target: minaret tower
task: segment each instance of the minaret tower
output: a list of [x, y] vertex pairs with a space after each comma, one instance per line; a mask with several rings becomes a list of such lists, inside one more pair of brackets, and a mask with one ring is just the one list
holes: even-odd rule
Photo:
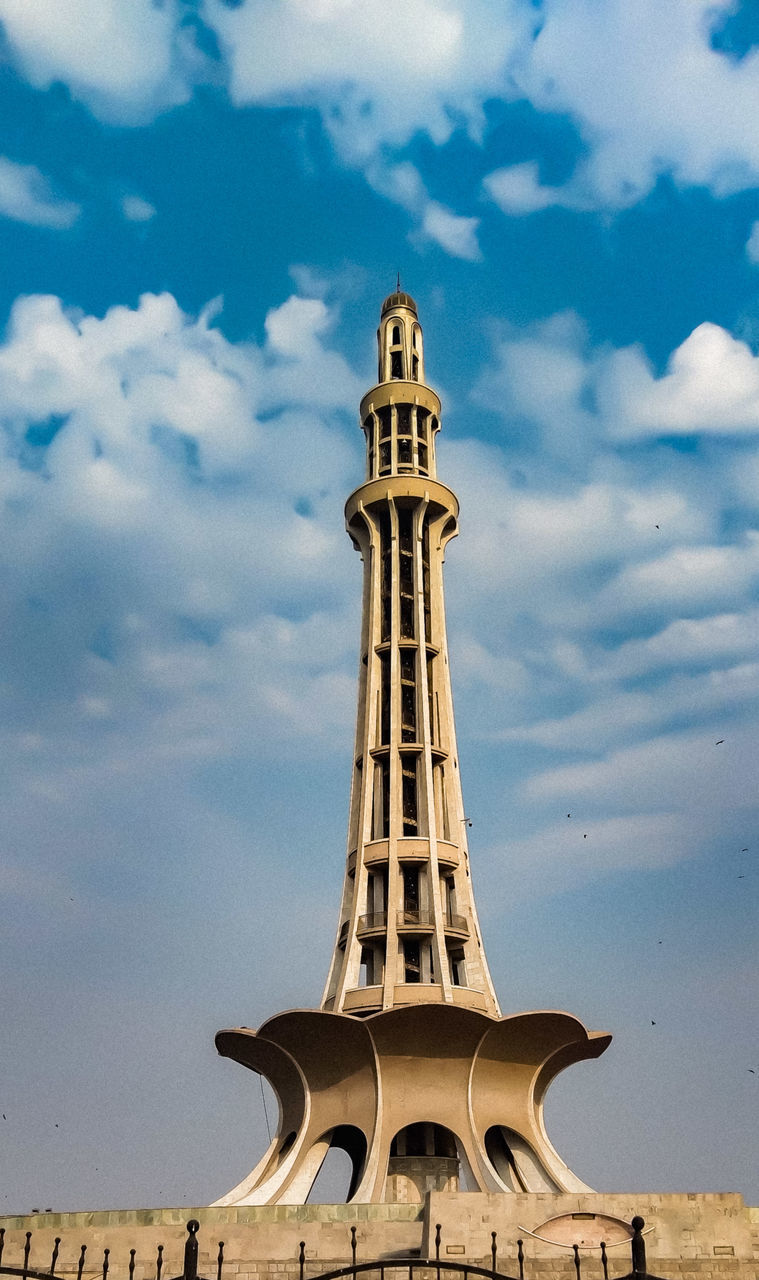
[[337, 939], [320, 1010], [297, 1009], [271, 1017], [257, 1032], [245, 1027], [223, 1030], [215, 1038], [219, 1052], [269, 1079], [280, 1103], [278, 1129], [259, 1164], [218, 1205], [304, 1204], [329, 1148], [338, 1146], [350, 1156], [353, 1176], [346, 1197], [352, 1204], [423, 1200], [427, 1190], [475, 1189], [492, 1192], [577, 1192], [589, 1189], [568, 1169], [548, 1140], [542, 1118], [543, 1098], [554, 1076], [573, 1063], [600, 1055], [611, 1039], [564, 1012], [538, 1011], [501, 1017], [485, 959], [472, 892], [455, 734], [444, 615], [443, 566], [445, 547], [457, 531], [458, 499], [436, 476], [435, 446], [440, 424], [440, 399], [425, 381], [423, 339], [415, 301], [399, 288], [381, 305], [378, 381], [361, 402], [360, 419], [367, 447], [366, 479], [346, 502], [346, 527], [364, 562], [358, 710], [345, 877]]
[[457, 533], [458, 502], [453, 492], [436, 479], [436, 437], [440, 427], [440, 398], [425, 382], [423, 336], [414, 299], [399, 289], [383, 302], [378, 333], [378, 382], [362, 400], [360, 412], [367, 450], [366, 481], [347, 499], [346, 527], [364, 562], [364, 576], [358, 711], [344, 893], [334, 956], [321, 1008], [362, 1015], [401, 1005], [447, 1002], [497, 1015], [499, 1011], [482, 945], [471, 884], [454, 724], [443, 595], [443, 562], [446, 545]]

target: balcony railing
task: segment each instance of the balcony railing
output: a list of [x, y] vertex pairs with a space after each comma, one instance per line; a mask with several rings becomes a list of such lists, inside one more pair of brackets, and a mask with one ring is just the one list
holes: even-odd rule
[[397, 925], [400, 927], [418, 927], [426, 929], [434, 927], [434, 916], [432, 912], [428, 910], [422, 910], [414, 908], [405, 908], [397, 913]]
[[380, 930], [387, 928], [387, 911], [366, 914], [359, 917], [358, 922], [358, 933]]
[[468, 921], [465, 917], [448, 911], [445, 916], [445, 926], [446, 931], [450, 930], [459, 933], [463, 933], [468, 935], [469, 931]]

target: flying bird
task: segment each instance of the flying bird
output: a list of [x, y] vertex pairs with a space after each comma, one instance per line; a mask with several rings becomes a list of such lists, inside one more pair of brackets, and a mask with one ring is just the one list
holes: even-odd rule
[[651, 1020], [651, 1025], [654, 1026], [656, 1025], [656, 1022], [653, 1020]]
[[724, 741], [722, 738], [715, 743], [715, 745], [721, 745]]

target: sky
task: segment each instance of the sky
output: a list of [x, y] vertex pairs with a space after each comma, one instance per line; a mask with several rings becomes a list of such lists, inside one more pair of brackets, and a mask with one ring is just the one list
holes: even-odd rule
[[214, 1032], [319, 1002], [335, 935], [343, 872], [358, 659], [361, 566], [343, 529], [343, 503], [365, 474], [357, 404], [376, 376], [375, 328], [399, 270], [425, 328], [427, 378], [444, 400], [437, 469], [461, 500], [460, 537], [447, 549], [446, 596], [452, 674], [474, 884], [487, 954], [504, 1013], [558, 1007], [615, 1036], [608, 1053], [559, 1077], [546, 1102], [547, 1133], [575, 1173], [599, 1191], [737, 1191], [758, 1205], [759, 1045], [757, 995], [759, 679], [759, 8], [712, 0], [388, 0], [371, 8], [360, 0], [0, 0], [0, 439], [0, 906], [1, 1048], [0, 1212], [207, 1204], [237, 1183], [260, 1157], [277, 1109], [254, 1075], [215, 1054]]

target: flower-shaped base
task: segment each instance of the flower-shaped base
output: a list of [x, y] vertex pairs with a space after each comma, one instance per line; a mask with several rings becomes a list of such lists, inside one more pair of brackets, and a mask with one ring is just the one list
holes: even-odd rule
[[[248, 1177], [215, 1204], [222, 1205], [304, 1204], [326, 1154], [332, 1145], [348, 1152], [354, 1169], [348, 1200], [356, 1204], [421, 1197], [427, 1168], [427, 1186], [456, 1186], [456, 1165], [468, 1189], [484, 1191], [588, 1191], [554, 1151], [544, 1131], [542, 1102], [552, 1078], [572, 1063], [600, 1056], [612, 1039], [607, 1033], [588, 1032], [579, 1020], [564, 1012], [528, 1012], [499, 1019], [451, 1005], [419, 1005], [392, 1009], [364, 1018], [313, 1010], [297, 1010], [274, 1016], [256, 1032], [245, 1028], [220, 1031], [215, 1038], [218, 1051], [267, 1078], [279, 1100], [279, 1129], [264, 1156]], [[413, 1144], [428, 1134], [426, 1150]]]

